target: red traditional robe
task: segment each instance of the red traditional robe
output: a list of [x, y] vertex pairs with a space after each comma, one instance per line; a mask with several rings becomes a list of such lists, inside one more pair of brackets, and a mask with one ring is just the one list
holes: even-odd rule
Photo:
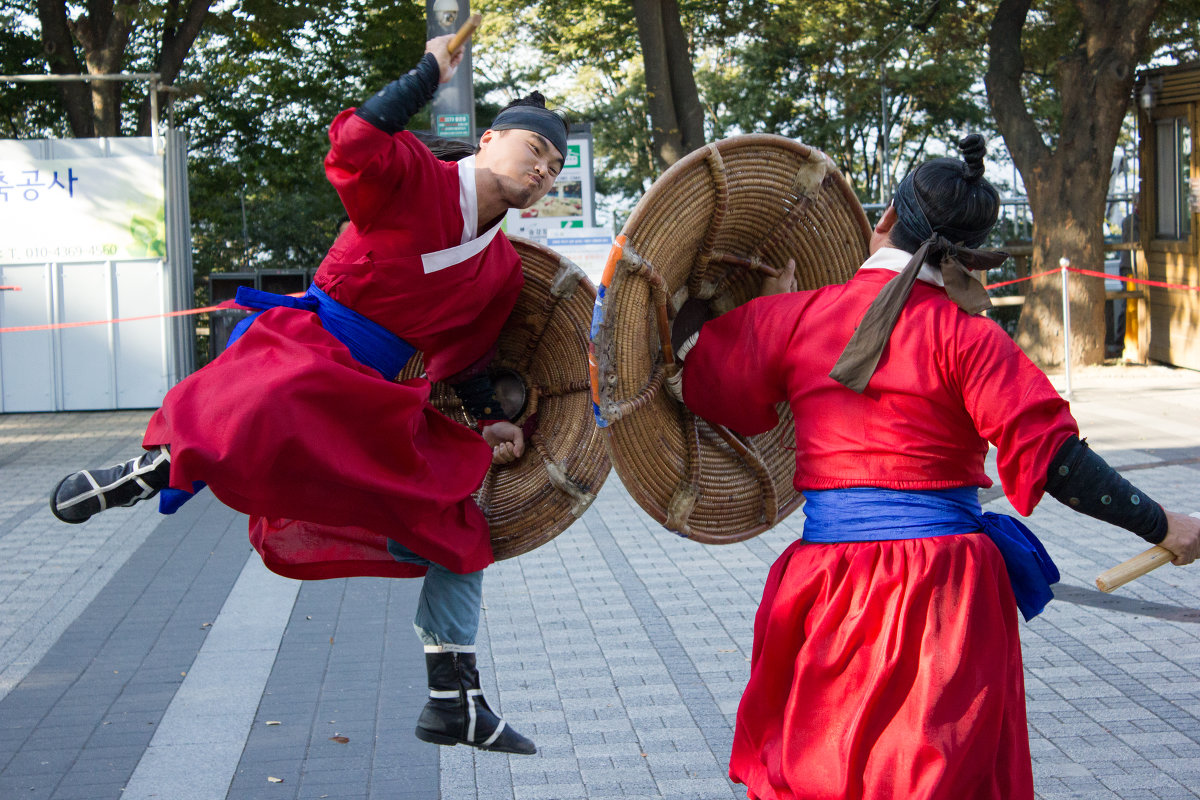
[[409, 131], [390, 136], [347, 110], [332, 122], [326, 170], [353, 223], [330, 250], [315, 277], [315, 284], [337, 301], [390, 330], [423, 352], [427, 378], [395, 383], [354, 359], [345, 345], [324, 329], [315, 313], [288, 308], [267, 309], [226, 352], [172, 389], [148, 426], [144, 446], [171, 445], [171, 487], [190, 490], [194, 481], [205, 481], [224, 503], [250, 515], [251, 540], [270, 569], [292, 578], [421, 575], [423, 568], [397, 563], [386, 551], [387, 537], [455, 572], [479, 571], [493, 560], [487, 521], [471, 499], [490, 465], [491, 450], [481, 437], [437, 412], [428, 402], [430, 384], [471, 366], [488, 353], [515, 303], [523, 282], [519, 256], [497, 227], [478, 237], [473, 158], [453, 164], [439, 161]]
[[[756, 619], [750, 678], [739, 708], [729, 774], [759, 800], [1032, 800], [1033, 794], [1016, 606], [1002, 558], [985, 534], [833, 545], [794, 542], [772, 566]], [[797, 490], [869, 486], [909, 491], [992, 485], [983, 468], [989, 441], [996, 446], [1003, 490], [1018, 511], [1028, 515], [1041, 497], [1049, 463], [1060, 445], [1078, 430], [1067, 406], [1043, 375], [993, 321], [961, 312], [940, 287], [918, 279], [865, 393], [858, 395], [827, 376], [875, 295], [910, 255], [885, 247], [846, 284], [755, 300], [708, 323], [685, 361], [683, 398], [697, 415], [747, 434], [764, 432], [778, 423], [774, 404], [788, 400], [796, 421]]]

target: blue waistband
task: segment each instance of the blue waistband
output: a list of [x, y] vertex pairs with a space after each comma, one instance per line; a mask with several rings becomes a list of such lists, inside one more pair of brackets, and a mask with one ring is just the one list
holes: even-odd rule
[[[389, 380], [394, 379], [416, 351], [413, 346], [387, 329], [332, 299], [314, 284], [309, 286], [305, 295], [298, 297], [279, 295], [246, 287], [238, 288], [235, 302], [240, 305], [263, 310], [276, 307], [288, 307], [316, 313], [325, 329], [347, 346], [352, 356], [361, 363], [374, 369]], [[240, 324], [230, 339], [230, 344], [245, 330]]]
[[978, 532], [986, 534], [998, 548], [1005, 562], [1018, 607], [1027, 621], [1040, 613], [1053, 596], [1049, 585], [1059, 580], [1059, 572], [1042, 544], [1025, 525], [1013, 517], [983, 511], [974, 487], [932, 491], [904, 491], [862, 487], [858, 488], [805, 492], [803, 541], [817, 543], [863, 542], [922, 538]]

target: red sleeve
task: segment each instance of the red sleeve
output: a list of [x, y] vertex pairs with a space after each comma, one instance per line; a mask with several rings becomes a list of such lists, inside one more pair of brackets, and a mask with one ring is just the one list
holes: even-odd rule
[[434, 157], [425, 146], [407, 130], [391, 136], [355, 114], [352, 108], [340, 113], [332, 123], [329, 133], [331, 148], [324, 161], [327, 177], [338, 193], [349, 216], [360, 231], [367, 230], [380, 212], [387, 209], [399, 186], [411, 172], [430, 169]]
[[967, 327], [968, 340], [960, 344], [960, 364], [964, 403], [978, 430], [997, 450], [997, 464], [1002, 486], [1007, 497], [1020, 514], [1029, 515], [1042, 497], [1051, 460], [1069, 436], [1078, 434], [1078, 428], [1067, 403], [1053, 387], [1043, 372], [1029, 359], [1003, 330], [993, 322], [976, 318], [978, 324]]
[[684, 402], [697, 416], [747, 435], [752, 435], [771, 430], [778, 422], [777, 404], [788, 399], [785, 357], [800, 319], [800, 295], [796, 293], [755, 299], [705, 324], [695, 346], [686, 356], [683, 385]]

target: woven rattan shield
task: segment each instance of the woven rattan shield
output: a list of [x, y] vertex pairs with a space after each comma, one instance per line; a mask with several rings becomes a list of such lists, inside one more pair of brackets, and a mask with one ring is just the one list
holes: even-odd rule
[[744, 540], [770, 528], [798, 507], [802, 498], [792, 487], [795, 465], [793, 419], [788, 405], [780, 404], [778, 426], [766, 433], [746, 438], [695, 417], [664, 388], [664, 378], [677, 372], [673, 347], [703, 322], [758, 296], [762, 280], [794, 258], [800, 290], [847, 281], [866, 258], [871, 229], [862, 208], [843, 176], [822, 152], [781, 136], [753, 134], [723, 140], [691, 153], [667, 170], [640, 200], [617, 239], [606, 266], [593, 319], [591, 357], [594, 409], [598, 426], [604, 428], [614, 467], [635, 500], [667, 529], [710, 545]]
[[[587, 357], [589, 325], [597, 291], [578, 266], [544, 246], [512, 236], [511, 242], [521, 257], [525, 282], [515, 306], [499, 336], [497, 356], [491, 367], [495, 375], [517, 376], [524, 388], [524, 398], [513, 421], [526, 431], [526, 453], [512, 465], [492, 465], [474, 498], [489, 521], [494, 557], [499, 560], [519, 555], [549, 542], [583, 514], [602, 485], [611, 467], [603, 436], [592, 421]], [[453, 389], [444, 383], [434, 383], [429, 401], [445, 415], [465, 425], [474, 425]], [[397, 379], [405, 380], [423, 373], [423, 359], [417, 353]]]

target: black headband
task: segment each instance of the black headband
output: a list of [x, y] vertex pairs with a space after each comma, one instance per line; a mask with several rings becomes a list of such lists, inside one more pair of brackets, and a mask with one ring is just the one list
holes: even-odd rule
[[565, 163], [567, 152], [567, 134], [566, 125], [562, 118], [547, 109], [535, 106], [514, 106], [500, 112], [490, 127], [491, 131], [518, 129], [532, 131], [546, 138], [558, 151]]

